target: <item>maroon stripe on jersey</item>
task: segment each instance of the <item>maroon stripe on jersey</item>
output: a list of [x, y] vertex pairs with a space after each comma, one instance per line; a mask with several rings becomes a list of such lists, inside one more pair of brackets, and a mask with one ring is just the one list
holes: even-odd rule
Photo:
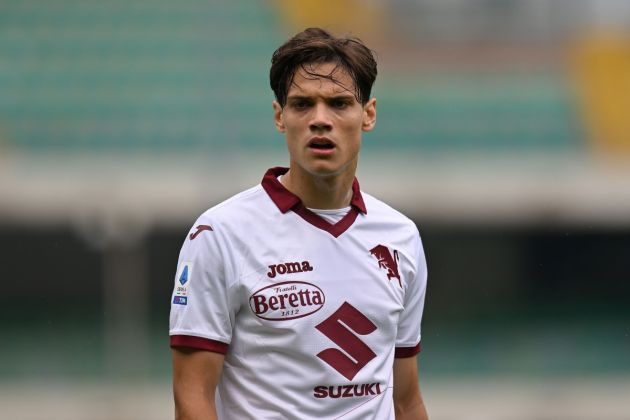
[[223, 354], [226, 354], [228, 350], [228, 344], [222, 342], [194, 336], [178, 335], [170, 336], [170, 347], [186, 347], [190, 348], [210, 351]]
[[355, 177], [352, 186], [351, 210], [340, 221], [335, 224], [330, 223], [304, 206], [299, 197], [289, 191], [278, 181], [278, 177], [288, 172], [289, 168], [275, 167], [268, 170], [263, 177], [261, 184], [271, 199], [282, 213], [292, 210], [306, 221], [316, 227], [326, 231], [335, 237], [339, 236], [349, 228], [355, 221], [359, 213], [367, 214], [367, 210], [360, 191], [360, 185]]
[[396, 347], [395, 350], [395, 358], [405, 358], [414, 356], [420, 352], [421, 351], [421, 347], [420, 343], [414, 347]]
[[347, 230], [355, 221], [358, 215], [358, 212], [353, 206], [350, 210], [340, 221], [333, 225], [318, 215], [307, 208], [301, 203], [294, 207], [293, 211], [308, 222], [317, 227], [328, 232], [335, 237], [339, 236]]
[[300, 198], [286, 189], [277, 179], [280, 176], [288, 172], [288, 168], [279, 167], [275, 167], [268, 170], [265, 174], [261, 182], [261, 184], [269, 196], [283, 214], [285, 213], [301, 202]]

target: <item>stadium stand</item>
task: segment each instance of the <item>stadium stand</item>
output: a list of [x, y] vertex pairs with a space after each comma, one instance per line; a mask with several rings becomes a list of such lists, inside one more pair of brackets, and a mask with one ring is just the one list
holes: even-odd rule
[[181, 2], [145, 1], [82, 2], [64, 0], [55, 2], [39, 1], [6, 1], [1, 7], [0, 72], [0, 122], [10, 145], [27, 151], [76, 150], [98, 153], [103, 150], [170, 152], [202, 145], [235, 147], [244, 144], [261, 142], [260, 129], [268, 119], [271, 95], [267, 85], [266, 73], [271, 52], [278, 39], [272, 12], [261, 1], [231, 2], [186, 0]]
[[[267, 150], [283, 149], [270, 122], [272, 96], [267, 83], [268, 62], [274, 47], [282, 38], [280, 14], [267, 4], [254, 1], [234, 2], [187, 0], [175, 3], [162, 0], [146, 1], [81, 2], [69, 0], [51, 2], [31, 0], [2, 2], [0, 17], [0, 59], [0, 127], [8, 146], [25, 152], [78, 151], [98, 154], [103, 151], [164, 153], [233, 150], [255, 147]], [[387, 140], [369, 143], [367, 152], [395, 147], [405, 151], [475, 151], [578, 150], [583, 142], [570, 81], [561, 74], [546, 71], [530, 73], [489, 72], [472, 74], [454, 68], [426, 74], [383, 73], [375, 88], [383, 113], [374, 136]]]

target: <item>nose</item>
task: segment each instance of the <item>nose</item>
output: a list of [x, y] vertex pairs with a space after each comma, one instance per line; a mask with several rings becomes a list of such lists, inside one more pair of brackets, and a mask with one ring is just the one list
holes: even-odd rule
[[315, 132], [328, 131], [332, 129], [332, 124], [330, 118], [329, 111], [327, 108], [326, 104], [318, 103], [313, 107], [313, 111], [311, 120], [309, 124], [310, 129]]

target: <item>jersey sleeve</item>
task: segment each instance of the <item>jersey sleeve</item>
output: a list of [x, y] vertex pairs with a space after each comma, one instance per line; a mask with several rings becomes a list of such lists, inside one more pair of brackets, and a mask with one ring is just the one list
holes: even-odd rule
[[179, 256], [173, 292], [171, 299], [170, 326], [170, 347], [189, 347], [226, 354], [231, 339], [236, 310], [233, 304], [232, 292], [237, 278], [234, 268], [234, 253], [227, 239], [221, 232], [220, 225], [204, 220], [202, 216], [192, 228], [183, 245]]
[[413, 251], [413, 258], [409, 263], [409, 268], [406, 274], [410, 280], [405, 291], [404, 304], [404, 308], [399, 320], [398, 331], [396, 341], [395, 357], [399, 358], [415, 356], [420, 351], [421, 329], [421, 323], [424, 306], [427, 278], [427, 272], [425, 256], [419, 235], [416, 229]]

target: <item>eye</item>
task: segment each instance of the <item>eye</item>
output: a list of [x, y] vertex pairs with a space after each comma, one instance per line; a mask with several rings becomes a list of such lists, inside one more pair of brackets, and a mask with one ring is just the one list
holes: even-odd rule
[[303, 110], [309, 107], [310, 105], [309, 101], [302, 99], [296, 99], [298, 100], [291, 101], [291, 107], [297, 110]]
[[349, 101], [346, 99], [334, 99], [331, 101], [331, 105], [333, 108], [340, 109], [344, 109], [349, 106]]

